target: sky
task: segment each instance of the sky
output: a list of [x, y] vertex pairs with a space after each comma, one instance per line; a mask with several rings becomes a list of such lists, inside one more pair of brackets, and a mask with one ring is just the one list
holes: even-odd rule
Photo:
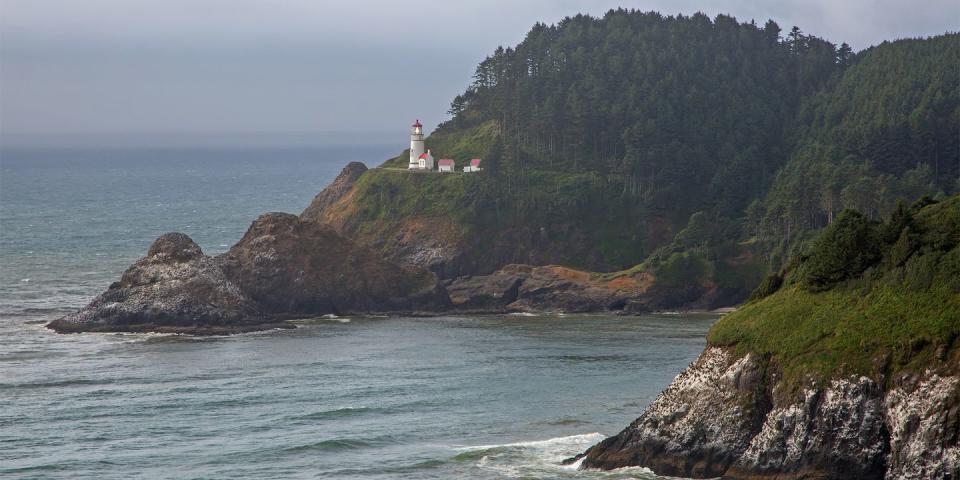
[[847, 42], [857, 50], [891, 39], [939, 34], [960, 29], [960, 0], [728, 0], [724, 1], [690, 0], [605, 1], [589, 0], [358, 0], [335, 2], [324, 0], [0, 0], [0, 138], [5, 143], [110, 142], [118, 138], [169, 139], [187, 143], [219, 139], [223, 142], [341, 140], [406, 134], [410, 123], [418, 117], [429, 130], [446, 118], [450, 100], [470, 83], [475, 66], [499, 45], [517, 45], [536, 21], [551, 24], [577, 12], [598, 15], [618, 6], [668, 14], [729, 13], [742, 21], [774, 19], [786, 32], [795, 24], [805, 32], [838, 43]]

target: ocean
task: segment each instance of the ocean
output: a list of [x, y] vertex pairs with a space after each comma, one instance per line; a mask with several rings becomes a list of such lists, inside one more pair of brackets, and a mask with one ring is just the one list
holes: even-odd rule
[[255, 217], [268, 211], [300, 212], [349, 160], [374, 165], [401, 149], [391, 145], [330, 146], [285, 148], [119, 148], [4, 148], [0, 157], [0, 478], [251, 478], [448, 479], [658, 478], [642, 467], [606, 472], [583, 472], [559, 465], [561, 460], [626, 427], [703, 348], [705, 333], [716, 318], [709, 315], [655, 315], [632, 317], [597, 315], [549, 315], [453, 316], [436, 318], [328, 317], [299, 320], [298, 328], [224, 337], [136, 334], [56, 335], [42, 325], [88, 302], [114, 281], [161, 234], [176, 230], [190, 235], [208, 254], [222, 253], [238, 240]]

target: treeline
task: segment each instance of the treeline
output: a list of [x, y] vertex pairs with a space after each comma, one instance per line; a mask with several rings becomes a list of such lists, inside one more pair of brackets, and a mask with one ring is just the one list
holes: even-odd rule
[[914, 199], [926, 194], [942, 196], [960, 190], [960, 35], [951, 34], [924, 40], [904, 40], [880, 45], [861, 53], [835, 86], [810, 98], [804, 103], [796, 123], [800, 139], [787, 165], [779, 172], [767, 197], [758, 201], [748, 213], [755, 230], [764, 240], [796, 244], [796, 238], [832, 223], [843, 208], [861, 211], [869, 219], [876, 220], [894, 210], [897, 199]]
[[[693, 213], [704, 211], [728, 240], [757, 239], [767, 247], [775, 266], [845, 209], [855, 209], [874, 220], [892, 212], [898, 198], [913, 199], [925, 195], [944, 196], [960, 190], [960, 54], [960, 34], [885, 43], [855, 55], [847, 44], [838, 46], [793, 28], [785, 34], [774, 21], [742, 23], [727, 15], [664, 16], [658, 13], [618, 9], [598, 18], [578, 14], [553, 25], [537, 24], [517, 47], [499, 48], [477, 67], [474, 83], [451, 103], [452, 119], [439, 127], [437, 133], [448, 136], [493, 124], [500, 135], [485, 161], [489, 171], [485, 197], [500, 211], [512, 212], [530, 222], [548, 219], [551, 214], [571, 216], [595, 214], [626, 220], [620, 236], [640, 235], [651, 215], [667, 217], [677, 231]], [[563, 188], [575, 183], [590, 188]]]
[[500, 128], [504, 153], [497, 167], [504, 177], [498, 184], [522, 203], [529, 171], [537, 169], [594, 174], [603, 180], [607, 196], [657, 209], [683, 211], [687, 215], [710, 207], [723, 217], [738, 218], [751, 200], [765, 193], [773, 175], [789, 156], [791, 146], [786, 139], [804, 98], [821, 89], [854, 59], [850, 48], [803, 34], [797, 27], [785, 35], [773, 20], [762, 26], [721, 14], [712, 20], [704, 14], [670, 16], [619, 9], [598, 18], [582, 15], [567, 18], [555, 25], [537, 24], [516, 48], [500, 48], [478, 65], [473, 84], [451, 103], [452, 120], [440, 127], [439, 132], [466, 128], [494, 120]]
[[823, 229], [802, 253], [792, 257], [790, 262], [778, 272], [769, 276], [753, 293], [752, 299], [756, 300], [772, 294], [785, 284], [794, 284], [809, 292], [822, 292], [853, 282], [882, 282], [898, 288], [925, 291], [934, 289], [960, 293], [960, 206], [960, 196], [955, 195], [938, 202], [927, 195], [909, 205], [899, 200], [891, 214], [882, 221], [871, 220], [864, 214], [855, 210], [842, 210], [835, 221]]

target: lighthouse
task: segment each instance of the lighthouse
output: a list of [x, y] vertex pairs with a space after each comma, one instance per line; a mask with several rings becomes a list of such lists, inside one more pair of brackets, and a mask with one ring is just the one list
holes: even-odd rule
[[420, 169], [420, 159], [425, 153], [425, 149], [424, 138], [422, 129], [422, 125], [417, 119], [416, 122], [412, 125], [410, 139], [410, 153], [408, 169]]

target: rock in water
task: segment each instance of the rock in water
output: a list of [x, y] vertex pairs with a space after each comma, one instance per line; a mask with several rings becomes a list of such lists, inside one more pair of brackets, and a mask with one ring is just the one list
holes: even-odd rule
[[431, 272], [414, 267], [396, 265], [382, 259], [370, 249], [357, 245], [323, 225], [303, 221], [291, 214], [271, 213], [257, 218], [240, 241], [225, 254], [215, 257], [205, 256], [199, 246], [183, 233], [164, 234], [152, 244], [146, 256], [131, 266], [115, 284], [84, 308], [50, 323], [47, 327], [62, 333], [89, 331], [151, 331], [197, 333], [232, 333], [285, 326], [278, 318], [327, 314], [395, 312], [444, 309], [450, 304], [446, 292]]
[[587, 451], [581, 466], [589, 468], [611, 469], [639, 465], [647, 467], [661, 475], [707, 478], [721, 476], [746, 450], [753, 435], [759, 430], [768, 400], [764, 386], [764, 366], [755, 356], [749, 355], [737, 360], [720, 348], [709, 348], [662, 393], [638, 419], [617, 435], [605, 440]]
[[81, 310], [51, 322], [48, 327], [60, 333], [88, 331], [198, 331], [208, 329], [211, 333], [245, 330], [251, 325], [266, 323], [255, 306], [233, 281], [226, 277], [216, 260], [203, 254], [199, 246], [186, 235], [179, 233], [169, 233], [158, 238], [151, 246], [146, 257], [142, 258], [126, 270], [119, 281]]

